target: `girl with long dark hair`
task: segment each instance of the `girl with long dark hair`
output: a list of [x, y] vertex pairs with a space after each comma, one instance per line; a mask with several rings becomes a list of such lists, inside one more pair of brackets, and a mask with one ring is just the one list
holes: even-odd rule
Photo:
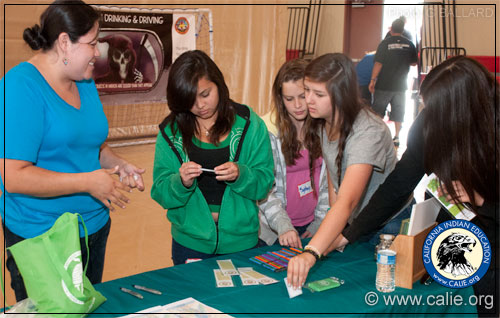
[[[445, 195], [448, 201], [471, 204], [471, 208], [478, 215], [470, 221], [484, 231], [492, 247], [491, 263], [483, 278], [473, 285], [477, 299], [484, 299], [477, 303], [478, 315], [487, 317], [498, 316], [498, 235], [499, 223], [498, 208], [499, 170], [498, 161], [500, 145], [500, 139], [498, 135], [499, 119], [499, 85], [491, 73], [475, 60], [462, 56], [449, 59], [432, 69], [423, 82], [421, 88], [421, 95], [425, 106], [413, 124], [408, 135], [407, 149], [393, 171], [373, 195], [369, 203], [354, 221], [351, 226], [343, 231], [339, 242], [340, 246], [357, 241], [359, 237], [374, 230], [396, 213], [398, 208], [415, 188], [425, 174], [435, 173], [441, 182], [440, 195]], [[439, 215], [440, 222], [450, 218], [449, 213], [445, 211]]]
[[167, 89], [167, 101], [171, 112], [161, 124], [156, 146], [151, 197], [167, 210], [167, 216], [172, 225], [172, 258], [175, 265], [194, 259], [203, 259], [217, 255], [237, 252], [257, 246], [259, 225], [257, 200], [263, 199], [268, 193], [274, 180], [272, 154], [266, 127], [263, 121], [247, 106], [235, 103], [229, 97], [229, 92], [222, 73], [213, 61], [203, 51], [196, 50], [186, 52], [179, 56], [170, 68]]
[[491, 73], [477, 61], [463, 56], [458, 56], [447, 60], [433, 69], [422, 83], [421, 94], [425, 106], [423, 130], [424, 144], [424, 167], [427, 172], [434, 172], [441, 182], [439, 193], [446, 196], [449, 201], [470, 204], [477, 215], [472, 221], [482, 229], [490, 241], [492, 248], [491, 262], [485, 275], [473, 287], [478, 299], [493, 298], [489, 307], [486, 301], [478, 303], [477, 307], [479, 315], [489, 317], [494, 314], [498, 314], [498, 241], [499, 219], [498, 211], [499, 193], [499, 159], [500, 140], [498, 132], [500, 116], [499, 111], [499, 85]]
[[[306, 68], [304, 84], [310, 117], [306, 121], [305, 145], [309, 150], [310, 160], [314, 160], [320, 156], [321, 152], [317, 150], [314, 141], [318, 132], [321, 139], [321, 146], [323, 157], [327, 164], [331, 207], [316, 233], [305, 248], [305, 253], [291, 259], [288, 268], [288, 281], [295, 286], [303, 285], [309, 270], [337, 239], [342, 230], [352, 221], [366, 204], [373, 193], [395, 166], [397, 160], [390, 133], [385, 123], [366, 107], [360, 99], [355, 71], [352, 61], [343, 54], [336, 53], [321, 56], [312, 61]], [[383, 229], [383, 233], [396, 234], [399, 229], [400, 219], [394, 219]]]

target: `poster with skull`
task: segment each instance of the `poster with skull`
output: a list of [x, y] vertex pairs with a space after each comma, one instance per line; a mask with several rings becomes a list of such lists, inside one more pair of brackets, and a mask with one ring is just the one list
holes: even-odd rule
[[[99, 37], [98, 42], [106, 44], [107, 49], [102, 52], [98, 64], [102, 64], [97, 68], [99, 72], [94, 72], [94, 78], [99, 89], [103, 92], [126, 91], [143, 91], [152, 88], [159, 76], [159, 69], [164, 63], [164, 58], [161, 43], [155, 34], [144, 31], [129, 31], [117, 32], [102, 30]], [[120, 84], [129, 84], [127, 85], [118, 85]]]
[[[179, 35], [172, 37], [174, 13], [160, 10], [151, 10], [127, 8], [95, 6], [100, 11], [101, 26], [98, 41], [98, 47], [100, 54], [96, 61], [93, 77], [103, 104], [113, 105], [156, 102], [165, 102], [165, 91], [168, 74], [168, 69], [172, 62], [173, 37], [176, 42]], [[195, 37], [194, 32], [185, 32], [187, 37]], [[187, 46], [186, 50], [196, 48]]]

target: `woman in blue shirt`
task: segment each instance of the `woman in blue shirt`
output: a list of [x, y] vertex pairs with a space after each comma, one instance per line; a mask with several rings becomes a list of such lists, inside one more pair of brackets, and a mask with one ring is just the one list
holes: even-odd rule
[[[56, 1], [45, 10], [38, 25], [25, 29], [23, 37], [33, 50], [41, 50], [30, 59], [12, 68], [1, 81], [5, 88], [0, 104], [4, 135], [0, 147], [2, 186], [5, 208], [0, 208], [5, 231], [6, 245], [10, 246], [22, 240], [40, 235], [49, 229], [63, 212], [76, 212], [82, 215], [89, 233], [89, 259], [87, 275], [93, 284], [101, 282], [106, 243], [110, 227], [109, 210], [114, 210], [114, 205], [124, 208], [129, 199], [122, 193], [136, 187], [142, 191], [144, 186], [141, 175], [144, 171], [119, 157], [104, 143], [108, 133], [108, 124], [94, 83], [91, 78], [95, 60], [99, 53], [96, 47], [99, 30], [99, 15], [91, 6], [75, 1]], [[26, 298], [25, 287], [13, 258], [8, 251], [7, 265], [12, 277], [12, 285], [18, 301]], [[82, 260], [84, 264], [87, 257], [87, 250], [82, 250]], [[112, 178], [111, 174], [118, 174], [122, 182]]]

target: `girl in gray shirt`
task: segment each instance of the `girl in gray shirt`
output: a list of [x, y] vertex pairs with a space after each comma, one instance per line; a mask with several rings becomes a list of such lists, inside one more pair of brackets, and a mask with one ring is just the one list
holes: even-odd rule
[[313, 148], [313, 139], [319, 132], [323, 157], [327, 164], [329, 178], [330, 209], [313, 238], [305, 248], [305, 253], [291, 259], [288, 266], [288, 282], [295, 287], [301, 286], [305, 281], [309, 270], [322, 255], [328, 252], [331, 245], [335, 243], [344, 227], [354, 218], [368, 201], [371, 195], [393, 169], [397, 161], [390, 132], [384, 122], [371, 112], [360, 100], [355, 70], [352, 61], [344, 54], [336, 53], [321, 56], [313, 60], [306, 68], [304, 84], [310, 118], [306, 122], [306, 130], [305, 143], [311, 154], [318, 154], [317, 150]]

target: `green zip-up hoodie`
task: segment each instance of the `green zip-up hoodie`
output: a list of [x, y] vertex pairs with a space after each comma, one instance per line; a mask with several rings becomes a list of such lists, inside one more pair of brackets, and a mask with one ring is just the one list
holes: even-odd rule
[[[182, 183], [179, 171], [181, 164], [180, 160], [187, 163], [189, 159], [182, 146], [182, 136], [176, 128], [176, 136], [172, 135], [171, 126], [161, 127], [158, 135], [156, 144], [151, 195], [163, 208], [168, 209], [167, 216], [172, 225], [171, 229], [172, 237], [180, 244], [191, 249], [208, 254], [223, 254], [236, 252], [251, 248], [257, 244], [259, 226], [257, 201], [266, 197], [271, 189], [274, 179], [274, 165], [271, 148], [266, 125], [249, 107], [232, 102], [237, 111], [236, 119], [229, 134], [230, 142], [230, 156], [229, 161], [235, 161], [237, 150], [240, 146], [239, 156], [237, 160], [240, 176], [233, 182], [228, 182], [223, 197], [219, 214], [218, 225], [216, 226], [207, 203], [201, 191], [198, 187], [196, 180], [190, 188], [186, 188]], [[176, 152], [171, 147], [165, 137], [169, 139]]]

